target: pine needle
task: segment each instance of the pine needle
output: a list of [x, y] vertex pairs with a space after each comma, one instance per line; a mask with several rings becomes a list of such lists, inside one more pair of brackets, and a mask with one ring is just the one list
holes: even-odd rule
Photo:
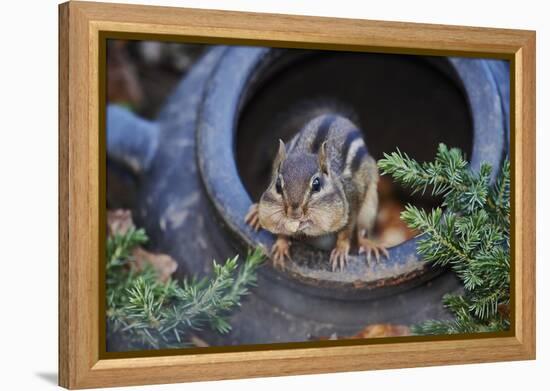
[[107, 247], [106, 281], [107, 285], [107, 330], [108, 340], [115, 341], [124, 346], [124, 350], [153, 349], [189, 346], [192, 332], [207, 328], [223, 334], [232, 330], [228, 319], [232, 312], [239, 307], [243, 298], [256, 283], [256, 272], [264, 260], [263, 252], [259, 249], [249, 252], [241, 265], [237, 255], [222, 264], [213, 262], [213, 277], [200, 280], [190, 278], [180, 282], [171, 280], [164, 282], [159, 281], [157, 273], [152, 267], [148, 266], [141, 270], [132, 267], [133, 260], [131, 256], [132, 249], [147, 242], [147, 236], [143, 230], [130, 229], [126, 234], [108, 238]]
[[391, 175], [396, 181], [416, 192], [425, 192], [431, 188], [431, 194], [444, 197], [442, 207], [427, 211], [408, 204], [401, 216], [409, 227], [419, 232], [422, 236], [417, 245], [417, 250], [427, 262], [442, 266], [449, 265], [463, 283], [465, 291], [464, 295], [447, 295], [442, 302], [455, 318], [450, 321], [431, 320], [411, 327], [415, 334], [451, 334], [507, 330], [510, 326], [508, 311], [501, 312], [499, 308], [508, 306], [510, 299], [510, 254], [509, 250], [510, 236], [510, 160], [505, 159], [499, 176], [494, 184], [490, 183], [492, 167], [484, 163], [476, 174], [470, 169], [464, 155], [460, 150], [440, 144], [434, 162], [419, 163], [400, 151], [385, 155], [378, 163], [383, 174]]

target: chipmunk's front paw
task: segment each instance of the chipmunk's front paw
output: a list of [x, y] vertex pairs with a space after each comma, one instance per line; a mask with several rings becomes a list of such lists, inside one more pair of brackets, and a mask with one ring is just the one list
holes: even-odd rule
[[349, 257], [350, 245], [349, 241], [337, 241], [336, 246], [332, 251], [330, 255], [331, 268], [334, 273], [338, 268], [342, 271], [347, 264]]
[[246, 216], [245, 217], [245, 222], [249, 225], [256, 231], [258, 231], [261, 227], [259, 219], [259, 203], [255, 203], [250, 206], [250, 207]]
[[378, 244], [364, 236], [364, 233], [361, 233], [358, 238], [359, 251], [358, 249], [359, 254], [366, 253], [366, 258], [368, 265], [371, 265], [372, 257], [373, 253], [376, 259], [376, 262], [380, 262], [381, 254], [387, 259], [389, 259], [389, 254], [387, 250], [384, 246]]
[[272, 259], [274, 266], [281, 269], [284, 269], [286, 260], [291, 260], [290, 253], [290, 246], [291, 244], [289, 240], [285, 238], [279, 237], [276, 241], [272, 247], [271, 251]]

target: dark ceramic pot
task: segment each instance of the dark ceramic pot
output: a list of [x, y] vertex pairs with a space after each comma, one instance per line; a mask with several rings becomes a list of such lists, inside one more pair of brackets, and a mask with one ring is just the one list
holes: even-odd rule
[[[152, 248], [172, 255], [179, 262], [178, 275], [202, 275], [211, 272], [211, 259], [222, 260], [255, 245], [272, 246], [274, 236], [264, 231], [256, 233], [244, 224], [244, 216], [253, 199], [257, 199], [265, 186], [278, 138], [289, 139], [293, 133], [281, 125], [287, 120], [277, 114], [292, 111], [306, 100], [329, 99], [343, 102], [353, 110], [364, 131], [369, 150], [377, 158], [398, 148], [421, 160], [431, 160], [439, 142], [462, 148], [467, 153], [474, 171], [485, 160], [497, 168], [509, 149], [509, 72], [507, 63], [493, 60], [273, 49], [252, 47], [213, 47], [196, 64], [176, 89], [154, 122], [144, 121], [118, 107], [110, 106], [107, 113], [108, 193], [117, 186], [133, 194], [133, 199], [125, 199], [133, 209], [137, 224], [144, 227], [150, 235]], [[292, 247], [293, 261], [283, 273], [267, 264], [260, 270], [258, 286], [232, 318], [233, 332], [224, 336], [204, 334], [204, 338], [214, 345], [250, 344], [301, 341], [317, 336], [354, 334], [367, 324], [386, 322], [406, 324], [448, 316], [440, 304], [443, 294], [461, 289], [452, 273], [430, 267], [417, 256], [415, 238], [391, 248], [389, 260], [369, 268], [362, 257], [353, 255], [346, 271], [330, 272], [327, 251], [298, 243]], [[430, 206], [438, 201], [410, 197], [409, 201]], [[108, 194], [111, 206], [118, 206], [122, 201]]]

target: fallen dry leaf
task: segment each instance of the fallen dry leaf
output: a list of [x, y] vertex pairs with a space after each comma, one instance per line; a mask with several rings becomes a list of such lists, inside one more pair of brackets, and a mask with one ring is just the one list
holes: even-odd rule
[[400, 217], [401, 212], [405, 210], [403, 203], [398, 198], [396, 194], [396, 186], [388, 177], [382, 176], [378, 184], [379, 200], [379, 209], [376, 221], [375, 234], [376, 232], [376, 240], [388, 248], [399, 244], [416, 236], [417, 232], [410, 229], [404, 221]]
[[[175, 271], [177, 268], [177, 263], [173, 258], [168, 255], [149, 252], [141, 247], [137, 247], [132, 251], [132, 256], [136, 270], [143, 270], [146, 264], [151, 264], [157, 273], [159, 281], [166, 282]], [[107, 211], [107, 231], [109, 236], [116, 235], [123, 235], [128, 232], [128, 230], [135, 227], [130, 210], [119, 209], [115, 210]]]
[[129, 229], [135, 227], [132, 219], [132, 215], [131, 210], [117, 209], [115, 210], [107, 211], [107, 232], [108, 236], [119, 235], [123, 235], [127, 233]]
[[132, 255], [137, 270], [143, 270], [146, 264], [151, 264], [156, 271], [160, 281], [165, 282], [167, 281], [177, 268], [177, 263], [173, 258], [165, 254], [158, 254], [149, 252], [140, 247], [138, 247], [133, 250]]
[[497, 310], [500, 316], [505, 319], [510, 319], [510, 308], [509, 304], [499, 304], [497, 308]]
[[190, 342], [197, 347], [208, 347], [211, 345], [209, 344], [201, 338], [193, 334], [189, 337]]
[[388, 337], [405, 336], [410, 335], [410, 328], [404, 325], [384, 324], [374, 324], [366, 327], [353, 336], [349, 337], [351, 339], [376, 338], [384, 337]]
[[108, 47], [107, 64], [107, 102], [129, 104], [137, 108], [143, 99], [143, 92], [136, 68], [129, 55], [126, 41], [115, 40], [109, 43]]
[[315, 340], [335, 340], [358, 339], [374, 338], [389, 337], [406, 336], [411, 335], [410, 328], [404, 325], [386, 324], [372, 324], [359, 331], [358, 333], [351, 336], [338, 336], [337, 334], [333, 334], [329, 336], [313, 337], [310, 339]]
[[410, 229], [404, 221], [400, 217], [401, 212], [404, 211], [403, 205], [397, 201], [392, 200], [388, 200], [381, 204], [377, 218], [378, 240], [387, 247], [392, 247], [412, 238], [417, 234], [416, 231]]

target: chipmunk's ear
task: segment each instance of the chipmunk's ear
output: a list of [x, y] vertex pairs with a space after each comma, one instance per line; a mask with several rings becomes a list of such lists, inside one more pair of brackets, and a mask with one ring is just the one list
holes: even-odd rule
[[274, 161], [273, 167], [274, 171], [278, 171], [282, 163], [286, 158], [286, 148], [284, 143], [280, 138], [279, 140], [279, 147], [277, 155]]
[[328, 167], [327, 146], [327, 141], [324, 141], [321, 146], [319, 150], [318, 157], [319, 166], [321, 171], [322, 172], [328, 175]]

